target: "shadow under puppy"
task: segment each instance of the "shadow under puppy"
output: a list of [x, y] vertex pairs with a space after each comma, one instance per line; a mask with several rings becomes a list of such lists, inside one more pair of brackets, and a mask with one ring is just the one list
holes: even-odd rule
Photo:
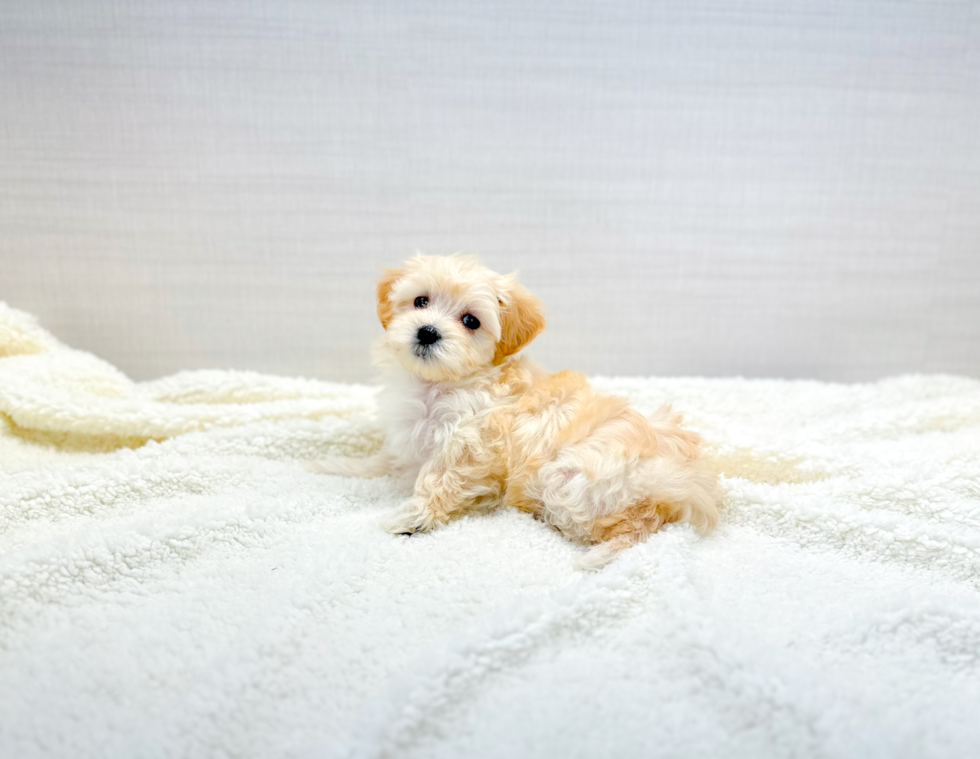
[[463, 513], [506, 505], [535, 515], [575, 541], [595, 545], [576, 562], [580, 569], [599, 569], [621, 550], [642, 541], [667, 522], [688, 521], [704, 533], [716, 525], [719, 482], [699, 453], [700, 436], [680, 426], [681, 418], [666, 406], [646, 417], [629, 406], [627, 399], [595, 393], [582, 374], [570, 371], [548, 374], [517, 354], [545, 325], [540, 302], [510, 276], [495, 274], [470, 256], [415, 256], [401, 268], [387, 270], [377, 285], [377, 313], [386, 332], [375, 347], [374, 358], [386, 376], [380, 397], [380, 417], [386, 434], [383, 453], [364, 459], [325, 458], [311, 465], [315, 471], [356, 476], [395, 475], [413, 494], [383, 525], [391, 533], [425, 532]]

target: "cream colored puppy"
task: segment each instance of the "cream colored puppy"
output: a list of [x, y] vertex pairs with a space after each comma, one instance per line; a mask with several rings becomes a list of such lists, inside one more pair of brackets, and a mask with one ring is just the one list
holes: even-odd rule
[[469, 256], [416, 256], [401, 268], [386, 270], [377, 287], [377, 312], [385, 332], [375, 349], [375, 359], [387, 376], [380, 398], [380, 412], [386, 435], [384, 453], [369, 459], [326, 459], [313, 466], [321, 472], [367, 476], [391, 474], [401, 477], [413, 494], [384, 524], [391, 533], [424, 532], [467, 512], [507, 505], [532, 514], [577, 542], [595, 545], [577, 562], [581, 569], [598, 569], [610, 561], [618, 551], [644, 540], [666, 522], [686, 520], [702, 531], [710, 531], [718, 518], [719, 484], [699, 454], [700, 436], [679, 426], [681, 419], [666, 406], [645, 418], [623, 398], [597, 394], [578, 372], [545, 373], [517, 354], [545, 325], [540, 303], [510, 276], [497, 275]]

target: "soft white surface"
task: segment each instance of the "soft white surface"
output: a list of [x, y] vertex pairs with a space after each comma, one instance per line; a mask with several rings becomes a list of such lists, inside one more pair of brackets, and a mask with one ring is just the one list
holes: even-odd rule
[[534, 346], [544, 364], [567, 363], [590, 374], [764, 376], [865, 380], [906, 372], [951, 372], [980, 378], [980, 5], [974, 0], [566, 0], [370, 0], [0, 0], [0, 298], [40, 316], [69, 343], [91, 350], [140, 380], [190, 368], [238, 368], [361, 382], [371, 377], [365, 346], [378, 329], [373, 317], [373, 282], [380, 270], [414, 253], [479, 252], [496, 271], [518, 270], [547, 306], [551, 325]]
[[[899, 377], [871, 385], [692, 379], [599, 380], [647, 410], [671, 399], [705, 435], [730, 488], [720, 528], [704, 540], [682, 527], [670, 527], [594, 576], [571, 571], [576, 548], [539, 522], [514, 511], [463, 519], [426, 536], [392, 537], [376, 525], [398, 497], [389, 479], [359, 481], [310, 474], [301, 461], [328, 452], [364, 453], [378, 445], [368, 388], [239, 373], [189, 373], [136, 385], [97, 358], [63, 347], [26, 315], [0, 305], [0, 667], [0, 757], [324, 756], [391, 757], [965, 757], [980, 752], [980, 382], [952, 376]], [[137, 448], [111, 448], [115, 439], [162, 438]]]

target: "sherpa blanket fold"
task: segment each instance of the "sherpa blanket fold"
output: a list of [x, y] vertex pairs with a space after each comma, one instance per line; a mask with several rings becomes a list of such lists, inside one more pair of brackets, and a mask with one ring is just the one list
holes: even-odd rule
[[643, 411], [670, 401], [705, 438], [727, 490], [721, 524], [707, 539], [671, 525], [594, 576], [572, 570], [577, 547], [527, 515], [507, 510], [459, 520], [430, 534], [404, 537], [382, 533], [377, 521], [400, 497], [393, 482], [314, 475], [303, 462], [325, 454], [367, 455], [381, 445], [370, 387], [224, 371], [189, 372], [137, 384], [103, 361], [59, 343], [28, 315], [0, 304], [0, 757], [663, 757], [980, 757], [980, 382], [955, 376], [905, 376], [862, 386], [764, 380], [673, 378], [595, 379], [600, 389], [627, 396]]

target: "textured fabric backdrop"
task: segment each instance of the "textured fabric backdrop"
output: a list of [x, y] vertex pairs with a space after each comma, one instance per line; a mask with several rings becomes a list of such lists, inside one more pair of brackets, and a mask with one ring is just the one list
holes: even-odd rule
[[517, 268], [549, 308], [550, 326], [533, 351], [542, 363], [608, 374], [780, 375], [852, 380], [914, 370], [980, 374], [980, 8], [977, 2], [692, 1], [603, 3], [526, 1], [473, 3], [133, 0], [0, 0], [0, 299], [32, 312], [67, 342], [96, 352], [139, 379], [195, 367], [233, 367], [356, 381], [370, 376], [367, 345], [379, 328], [373, 317], [372, 282], [379, 268], [414, 252], [476, 251], [501, 270]]

